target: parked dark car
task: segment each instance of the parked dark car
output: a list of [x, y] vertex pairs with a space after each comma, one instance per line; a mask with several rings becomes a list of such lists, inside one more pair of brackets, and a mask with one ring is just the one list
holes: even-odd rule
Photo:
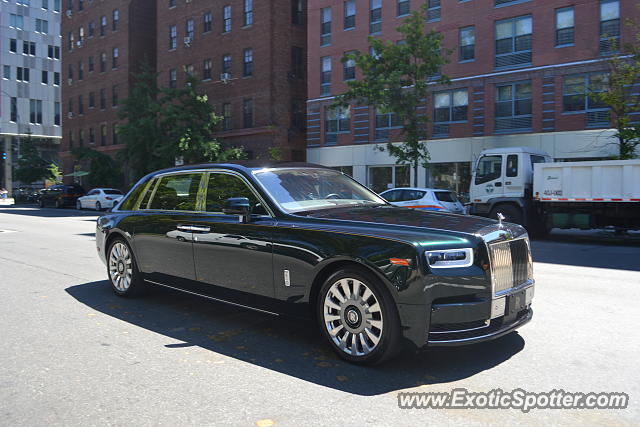
[[106, 266], [112, 288], [118, 296], [135, 295], [151, 284], [162, 286], [268, 313], [314, 317], [327, 343], [344, 359], [358, 363], [377, 363], [394, 355], [406, 342], [415, 347], [459, 345], [494, 339], [513, 331], [530, 320], [534, 285], [528, 236], [522, 227], [477, 217], [422, 211], [393, 206], [349, 177], [335, 170], [310, 165], [284, 163], [255, 167], [228, 164], [181, 167], [155, 172], [141, 179], [117, 207], [97, 220], [96, 248]]
[[54, 185], [40, 191], [38, 202], [40, 207], [53, 206], [57, 208], [68, 207], [75, 207], [77, 199], [85, 194], [84, 189], [80, 186], [76, 184], [65, 185], [60, 184], [58, 185]]

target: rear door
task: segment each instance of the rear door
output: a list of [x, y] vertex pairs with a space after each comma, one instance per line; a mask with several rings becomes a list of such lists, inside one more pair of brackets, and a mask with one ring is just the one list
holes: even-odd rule
[[149, 192], [143, 199], [140, 208], [144, 214], [133, 219], [133, 241], [140, 268], [146, 278], [156, 283], [188, 289], [192, 288], [195, 275], [192, 241], [194, 236], [190, 225], [202, 214], [198, 208], [198, 198], [205, 172], [181, 172], [160, 175], [149, 188]]

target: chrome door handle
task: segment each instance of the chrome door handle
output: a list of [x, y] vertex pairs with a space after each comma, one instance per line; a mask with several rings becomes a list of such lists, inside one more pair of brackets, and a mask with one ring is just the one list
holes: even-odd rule
[[178, 224], [177, 229], [181, 231], [200, 232], [208, 232], [210, 231], [210, 227], [206, 226], [186, 225], [179, 225]]

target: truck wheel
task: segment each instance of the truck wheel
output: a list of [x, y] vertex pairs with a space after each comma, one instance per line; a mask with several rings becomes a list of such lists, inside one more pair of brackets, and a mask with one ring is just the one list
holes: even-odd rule
[[498, 220], [498, 213], [503, 213], [501, 214], [505, 217], [504, 221], [507, 222], [514, 223], [519, 225], [523, 225], [523, 217], [521, 209], [518, 208], [512, 205], [505, 204], [499, 205], [493, 208], [490, 213], [490, 218]]
[[362, 270], [353, 268], [345, 268], [337, 271], [326, 280], [320, 291], [317, 301], [317, 315], [321, 332], [335, 352], [345, 360], [358, 364], [377, 364], [394, 356], [400, 348], [400, 325], [398, 313], [394, 300], [379, 280]]

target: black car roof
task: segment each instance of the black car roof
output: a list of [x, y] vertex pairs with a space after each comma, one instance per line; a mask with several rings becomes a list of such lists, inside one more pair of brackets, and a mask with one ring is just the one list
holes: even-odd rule
[[253, 170], [265, 168], [280, 168], [303, 167], [329, 169], [325, 166], [303, 162], [276, 161], [272, 160], [248, 160], [231, 163], [206, 163], [173, 167], [156, 171], [150, 174], [152, 176], [159, 174], [170, 172], [195, 170], [199, 169], [218, 168], [224, 168], [249, 173]]

